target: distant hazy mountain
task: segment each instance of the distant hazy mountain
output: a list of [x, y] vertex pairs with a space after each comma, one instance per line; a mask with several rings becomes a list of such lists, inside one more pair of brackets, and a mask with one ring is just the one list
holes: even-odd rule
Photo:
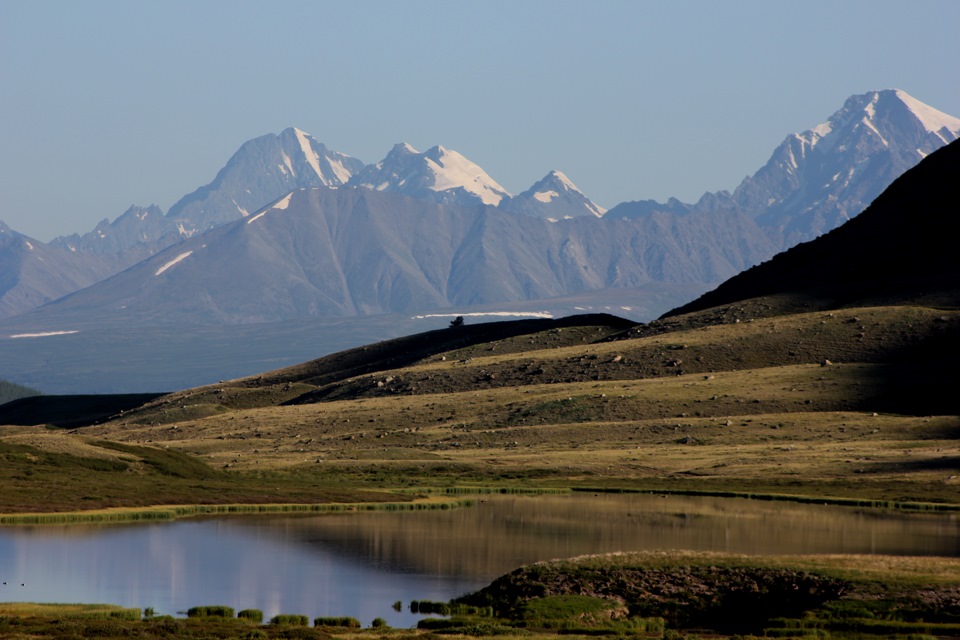
[[654, 200], [633, 201], [618, 204], [607, 212], [607, 220], [628, 220], [647, 217], [657, 213], [683, 216], [694, 210], [695, 205], [686, 204], [675, 198], [670, 198], [665, 204]]
[[0, 318], [12, 317], [81, 288], [88, 286], [108, 276], [116, 270], [113, 262], [93, 256], [52, 247], [15, 231], [0, 221]]
[[[113, 222], [102, 221], [91, 233], [59, 238], [48, 246], [31, 240], [32, 254], [15, 242], [0, 247], [1, 314], [14, 315], [128, 267], [185, 238], [246, 218], [298, 188], [325, 188], [382, 194], [363, 205], [337, 201], [336, 212], [320, 211], [314, 214], [343, 227], [359, 228], [351, 216], [372, 216], [369, 234], [337, 235], [339, 245], [305, 264], [307, 233], [296, 246], [262, 247], [270, 262], [250, 261], [264, 266], [263, 280], [281, 289], [289, 280], [273, 280], [272, 266], [284, 264], [305, 272], [289, 276], [291, 286], [303, 280], [312, 283], [303, 291], [295, 291], [275, 310], [197, 311], [209, 319], [284, 318], [305, 315], [371, 313], [427, 306], [529, 299], [647, 283], [715, 283], [797, 242], [810, 239], [852, 217], [902, 173], [932, 151], [960, 136], [960, 120], [942, 113], [895, 89], [854, 96], [822, 125], [787, 137], [762, 168], [730, 192], [707, 193], [696, 203], [640, 201], [620, 204], [605, 213], [556, 170], [521, 194], [513, 197], [481, 168], [457, 152], [437, 146], [422, 153], [405, 144], [396, 145], [383, 161], [372, 166], [330, 149], [297, 128], [244, 143], [212, 182], [179, 200], [164, 217], [156, 207], [133, 207]], [[442, 220], [435, 204], [449, 205], [449, 216], [469, 217], [471, 229], [434, 243], [436, 230], [461, 224]], [[406, 212], [419, 208], [421, 216], [400, 214], [387, 226], [379, 217], [393, 210]], [[551, 232], [530, 224], [538, 219], [566, 223]], [[339, 292], [331, 298], [302, 302], [332, 287]], [[269, 306], [277, 294], [265, 295], [261, 306]], [[365, 268], [347, 268], [353, 260], [362, 260]], [[499, 273], [502, 280], [485, 279], [490, 273]], [[197, 249], [171, 249], [176, 255]], [[411, 264], [423, 273], [413, 278]]]
[[755, 214], [760, 225], [783, 238], [782, 246], [787, 247], [829, 231], [858, 214], [898, 177], [929, 154], [960, 137], [960, 119], [944, 114], [898, 90], [885, 90], [851, 97], [828, 121], [802, 133], [789, 136], [774, 152], [767, 164], [751, 177], [744, 180], [731, 196], [741, 209]]
[[831, 230], [859, 213], [900, 175], [930, 153], [960, 137], [960, 119], [947, 115], [898, 90], [884, 90], [853, 96], [825, 122], [802, 133], [791, 134], [774, 151], [767, 163], [752, 176], [745, 178], [732, 194], [723, 192], [705, 194], [696, 204], [686, 205], [673, 199], [664, 204], [649, 201], [621, 204], [609, 211], [607, 218], [637, 217], [658, 211], [683, 215], [687, 212], [736, 209], [754, 218], [780, 248], [787, 248]]
[[960, 142], [955, 142], [934, 152], [899, 178], [860, 215], [821, 237], [793, 248], [728, 280], [716, 289], [669, 313], [673, 315], [700, 310], [762, 296], [775, 296], [797, 299], [810, 308], [833, 308], [855, 304], [888, 304], [914, 300], [922, 300], [951, 307], [960, 304], [960, 261], [956, 256], [952, 219], [958, 209], [957, 178], [960, 174]]
[[692, 215], [682, 220], [660, 215], [637, 221], [616, 221], [603, 225], [585, 217], [553, 223], [529, 216], [519, 216], [482, 205], [471, 206], [445, 205], [358, 187], [298, 189], [257, 214], [192, 237], [111, 278], [24, 316], [24, 323], [57, 318], [87, 326], [94, 322], [151, 323], [234, 323], [265, 322], [308, 317], [362, 315], [536, 299], [611, 287], [632, 287], [652, 283], [712, 283], [730, 276], [773, 252], [772, 245], [751, 219], [734, 212], [727, 214]]
[[158, 206], [141, 207], [134, 205], [112, 222], [106, 219], [100, 222], [92, 231], [82, 235], [78, 234], [57, 237], [48, 244], [53, 247], [81, 254], [85, 253], [115, 259], [116, 271], [121, 270], [183, 239], [189, 234], [174, 221], [166, 217]]
[[498, 205], [502, 210], [554, 220], [582, 216], [600, 217], [607, 211], [591, 201], [561, 172], [554, 170], [527, 190], [517, 196], [506, 198]]
[[448, 204], [472, 205], [476, 204], [497, 205], [510, 194], [478, 166], [457, 152], [436, 145], [422, 154], [408, 144], [396, 144], [382, 162], [367, 167], [350, 181], [351, 185], [379, 191], [393, 191], [417, 198]]
[[205, 230], [247, 216], [294, 189], [306, 187], [343, 185], [365, 165], [361, 161], [328, 148], [308, 134], [298, 129], [288, 127], [278, 135], [269, 134], [248, 141], [234, 154], [212, 182], [188, 195], [173, 205], [167, 215], [189, 232]]

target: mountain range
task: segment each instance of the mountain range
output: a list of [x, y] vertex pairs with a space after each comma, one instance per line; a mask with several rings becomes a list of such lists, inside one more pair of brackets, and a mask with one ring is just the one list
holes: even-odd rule
[[697, 312], [751, 298], [776, 297], [776, 304], [769, 304], [770, 313], [783, 306], [795, 306], [807, 309], [834, 309], [852, 306], [878, 306], [919, 302], [932, 307], [954, 308], [960, 301], [960, 262], [955, 255], [952, 234], [945, 231], [956, 203], [955, 179], [960, 171], [960, 142], [954, 142], [934, 152], [917, 167], [904, 173], [860, 215], [813, 241], [800, 244], [731, 278], [715, 289], [666, 314], [672, 316]]
[[515, 215], [480, 205], [470, 207], [442, 204], [356, 187], [299, 189], [252, 216], [216, 228], [183, 241], [106, 280], [21, 316], [17, 322], [74, 328], [119, 319], [125, 325], [273, 322], [308, 317], [369, 315], [548, 298], [606, 288], [641, 286], [652, 281], [691, 284], [716, 282], [755, 263], [773, 251], [763, 234], [752, 233], [753, 221], [737, 212], [695, 213], [683, 219], [655, 216], [636, 221], [612, 220], [602, 225], [585, 217], [552, 223], [533, 217]]
[[[941, 113], [897, 89], [853, 96], [825, 122], [802, 133], [789, 135], [762, 168], [731, 192], [706, 193], [697, 203], [640, 201], [620, 204], [607, 212], [584, 195], [562, 172], [553, 171], [525, 192], [513, 197], [481, 168], [457, 152], [438, 146], [421, 153], [406, 144], [397, 144], [382, 161], [372, 166], [330, 149], [305, 132], [292, 128], [246, 142], [210, 183], [183, 197], [164, 216], [157, 207], [132, 207], [113, 222], [104, 221], [88, 234], [56, 238], [41, 261], [24, 252], [25, 245], [7, 241], [3, 248], [4, 280], [0, 295], [0, 313], [8, 318], [124, 270], [168, 247], [226, 224], [260, 214], [261, 209], [298, 188], [352, 188], [390, 194], [375, 206], [408, 211], [410, 207], [400, 196], [447, 206], [451, 220], [473, 215], [502, 220], [491, 210], [553, 222], [584, 217], [594, 225], [566, 224], [549, 231], [532, 222], [510, 221], [504, 229], [520, 224], [526, 251], [515, 251], [510, 267], [493, 265], [505, 259], [496, 237], [499, 222], [471, 224], [474, 232], [450, 236], [458, 260], [447, 259], [444, 266], [427, 264], [418, 278], [429, 285], [399, 284], [388, 292], [376, 282], [391, 278], [391, 270], [409, 273], [409, 265], [432, 261], [410, 245], [402, 249], [410, 264], [384, 264], [385, 272], [342, 265], [343, 255], [331, 258], [334, 271], [323, 275], [294, 251], [270, 261], [295, 266], [310, 283], [333, 278], [348, 289], [328, 299], [313, 300], [306, 286], [306, 298], [274, 306], [267, 295], [262, 312], [233, 314], [212, 306], [197, 313], [220, 322], [247, 322], [256, 319], [391, 312], [421, 308], [539, 298], [650, 282], [703, 283], [705, 289], [778, 251], [828, 231], [858, 213], [895, 178], [927, 154], [960, 135], [960, 119]], [[364, 255], [352, 259], [367, 265], [384, 262], [369, 254], [397, 255], [397, 239], [382, 231], [370, 230], [385, 246], [363, 241]], [[515, 273], [498, 288], [482, 281], [493, 269]], [[349, 303], [350, 297], [366, 298], [371, 287], [378, 291], [376, 302]], [[178, 296], [202, 299], [207, 293], [183, 287]], [[260, 272], [263, 282], [281, 282], [290, 276]], [[342, 252], [358, 238], [338, 236]], [[88, 302], [106, 303], [104, 286]], [[212, 238], [201, 243], [211, 255], [217, 250]], [[236, 258], [232, 253], [216, 261], [226, 265]], [[149, 304], [162, 308], [168, 301], [156, 299]], [[25, 238], [33, 248], [44, 244]]]
[[[405, 297], [400, 284], [394, 293], [377, 295], [377, 303], [346, 303], [360, 289], [390, 278], [389, 270], [409, 271], [403, 264], [385, 265], [386, 273], [353, 269], [341, 279], [348, 289], [327, 301], [291, 300], [278, 310], [233, 315], [212, 309], [200, 314], [228, 322], [307, 315], [374, 313], [410, 310], [424, 303], [438, 307], [554, 296], [601, 288], [631, 286], [645, 282], [703, 282], [705, 288], [782, 249], [824, 233], [857, 214], [896, 177], [927, 154], [960, 136], [960, 119], [941, 113], [898, 89], [853, 96], [825, 122], [801, 133], [789, 135], [762, 168], [731, 192], [706, 193], [697, 203], [640, 201], [620, 204], [607, 212], [584, 195], [562, 172], [553, 171], [526, 191], [514, 197], [477, 165], [456, 152], [438, 145], [422, 153], [405, 144], [397, 144], [380, 163], [369, 165], [329, 148], [295, 127], [246, 142], [210, 183], [181, 198], [164, 216], [158, 207], [132, 207], [113, 222], [103, 221], [90, 233], [57, 238], [43, 249], [47, 255], [24, 253], [27, 244], [6, 240], [0, 254], [4, 268], [0, 299], [0, 315], [10, 317], [94, 283], [153, 256], [165, 248], [235, 221], [258, 215], [261, 209], [298, 188], [352, 188], [389, 194], [377, 207], [410, 209], [400, 196], [446, 205], [453, 219], [471, 215], [501, 219], [489, 209], [551, 222], [580, 217], [595, 221], [593, 227], [571, 224], [549, 231], [520, 221], [527, 244], [524, 259], [514, 254], [509, 270], [515, 274], [500, 289], [481, 282], [497, 260], [496, 224], [473, 224], [478, 232], [450, 237], [460, 244], [447, 250], [475, 260], [455, 263], [468, 271], [427, 267], [421, 276], [432, 284]], [[314, 268], [293, 252], [278, 261], [298, 265], [308, 272]], [[401, 251], [414, 263], [431, 261], [409, 245]], [[305, 276], [310, 282], [337, 276], [338, 268], [330, 274]], [[371, 233], [396, 248], [396, 239], [375, 231]], [[261, 273], [264, 281], [283, 281], [281, 274]], [[356, 259], [368, 265], [379, 262], [368, 254]], [[718, 237], [711, 237], [716, 227], [730, 228]], [[579, 261], [579, 274], [570, 274], [570, 264]], [[180, 297], [203, 297], [181, 288]], [[204, 242], [205, 249], [215, 254], [215, 242]], [[33, 248], [44, 244], [24, 237]], [[683, 238], [702, 237], [693, 245]], [[103, 286], [95, 298], [104, 301]], [[397, 254], [383, 246], [383, 255]], [[369, 251], [381, 250], [364, 242]]]
[[[624, 307], [644, 308], [642, 320], [652, 318], [786, 248], [830, 230], [855, 215], [902, 172], [960, 135], [960, 119], [941, 113], [896, 89], [853, 96], [823, 124], [787, 137], [763, 167], [730, 192], [707, 193], [695, 203], [642, 201], [622, 203], [605, 212], [556, 170], [521, 194], [511, 195], [478, 166], [456, 152], [438, 146], [421, 153], [407, 145], [396, 145], [383, 161], [372, 166], [329, 149], [308, 134], [294, 128], [246, 142], [211, 182], [183, 198], [165, 215], [158, 207], [132, 207], [113, 222], [103, 221], [89, 234], [61, 237], [46, 245], [0, 225], [0, 314], [8, 317], [0, 328], [0, 341], [14, 335], [57, 334], [64, 345], [92, 330], [237, 325], [424, 311], [505, 308], [527, 301], [563, 300], [567, 314], [593, 308], [584, 300], [615, 299]], [[237, 363], [245, 358], [242, 345], [235, 348]]]

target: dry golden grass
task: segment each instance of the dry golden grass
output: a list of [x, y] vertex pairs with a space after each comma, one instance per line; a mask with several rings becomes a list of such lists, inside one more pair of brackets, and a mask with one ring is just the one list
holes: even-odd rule
[[19, 617], [32, 616], [80, 616], [110, 612], [120, 612], [130, 610], [119, 606], [106, 604], [40, 603], [0, 602], [0, 616], [15, 616]]
[[[126, 457], [90, 444], [100, 439], [174, 450], [199, 457], [226, 480], [276, 472], [293, 474], [311, 483], [364, 487], [528, 482], [537, 485], [757, 492], [960, 503], [960, 420], [955, 416], [926, 416], [915, 410], [952, 383], [951, 362], [939, 362], [931, 346], [950, 341], [960, 323], [960, 312], [911, 307], [878, 307], [752, 319], [707, 326], [681, 319], [619, 333], [608, 327], [570, 327], [476, 344], [446, 352], [421, 345], [417, 360], [402, 368], [355, 375], [357, 352], [341, 373], [337, 358], [169, 395], [109, 423], [62, 434], [37, 428], [5, 431], [1, 440], [77, 455]], [[382, 344], [371, 348], [385, 361], [403, 360]]]
[[960, 558], [840, 554], [796, 555], [766, 555], [762, 556], [716, 552], [678, 550], [619, 553], [583, 556], [557, 562], [569, 563], [585, 567], [601, 567], [608, 568], [638, 566], [653, 568], [675, 566], [741, 566], [799, 570], [824, 574], [842, 575], [850, 579], [871, 581], [895, 579], [932, 585], [960, 585]]

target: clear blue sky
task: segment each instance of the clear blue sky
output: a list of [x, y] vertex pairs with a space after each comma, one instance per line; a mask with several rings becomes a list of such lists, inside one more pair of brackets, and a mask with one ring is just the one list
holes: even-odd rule
[[654, 1], [629, 0], [341, 1], [155, 0], [0, 0], [0, 218], [17, 230], [44, 241], [61, 234], [89, 231], [100, 219], [117, 217], [131, 204], [170, 206], [181, 196], [210, 181], [244, 140], [297, 125], [331, 147], [369, 163], [379, 161], [395, 142], [406, 141], [423, 150], [438, 143], [457, 150], [480, 165], [511, 192], [521, 192], [552, 169], [561, 169], [596, 202], [608, 208], [621, 201], [675, 196], [690, 202], [708, 190], [729, 189], [761, 166], [786, 135], [819, 124], [854, 93], [896, 87], [945, 112], [960, 117], [960, 0]]

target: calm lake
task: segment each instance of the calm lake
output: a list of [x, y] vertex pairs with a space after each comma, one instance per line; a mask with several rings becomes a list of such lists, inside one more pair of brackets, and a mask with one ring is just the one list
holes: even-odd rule
[[[411, 599], [443, 601], [479, 588], [520, 565], [541, 560], [612, 551], [685, 549], [756, 553], [845, 553], [960, 556], [960, 514], [913, 513], [732, 499], [636, 495], [576, 494], [567, 496], [486, 496], [473, 508], [423, 512], [376, 512], [307, 516], [252, 516], [131, 525], [84, 525], [0, 528], [0, 601], [111, 603], [134, 607], [153, 607], [158, 614], [177, 614], [192, 606], [217, 604], [263, 610], [267, 617], [280, 613], [355, 616], [366, 626], [377, 616], [396, 627], [413, 626], [418, 618], [405, 609]], [[397, 613], [390, 606], [399, 599], [405, 611]]]

